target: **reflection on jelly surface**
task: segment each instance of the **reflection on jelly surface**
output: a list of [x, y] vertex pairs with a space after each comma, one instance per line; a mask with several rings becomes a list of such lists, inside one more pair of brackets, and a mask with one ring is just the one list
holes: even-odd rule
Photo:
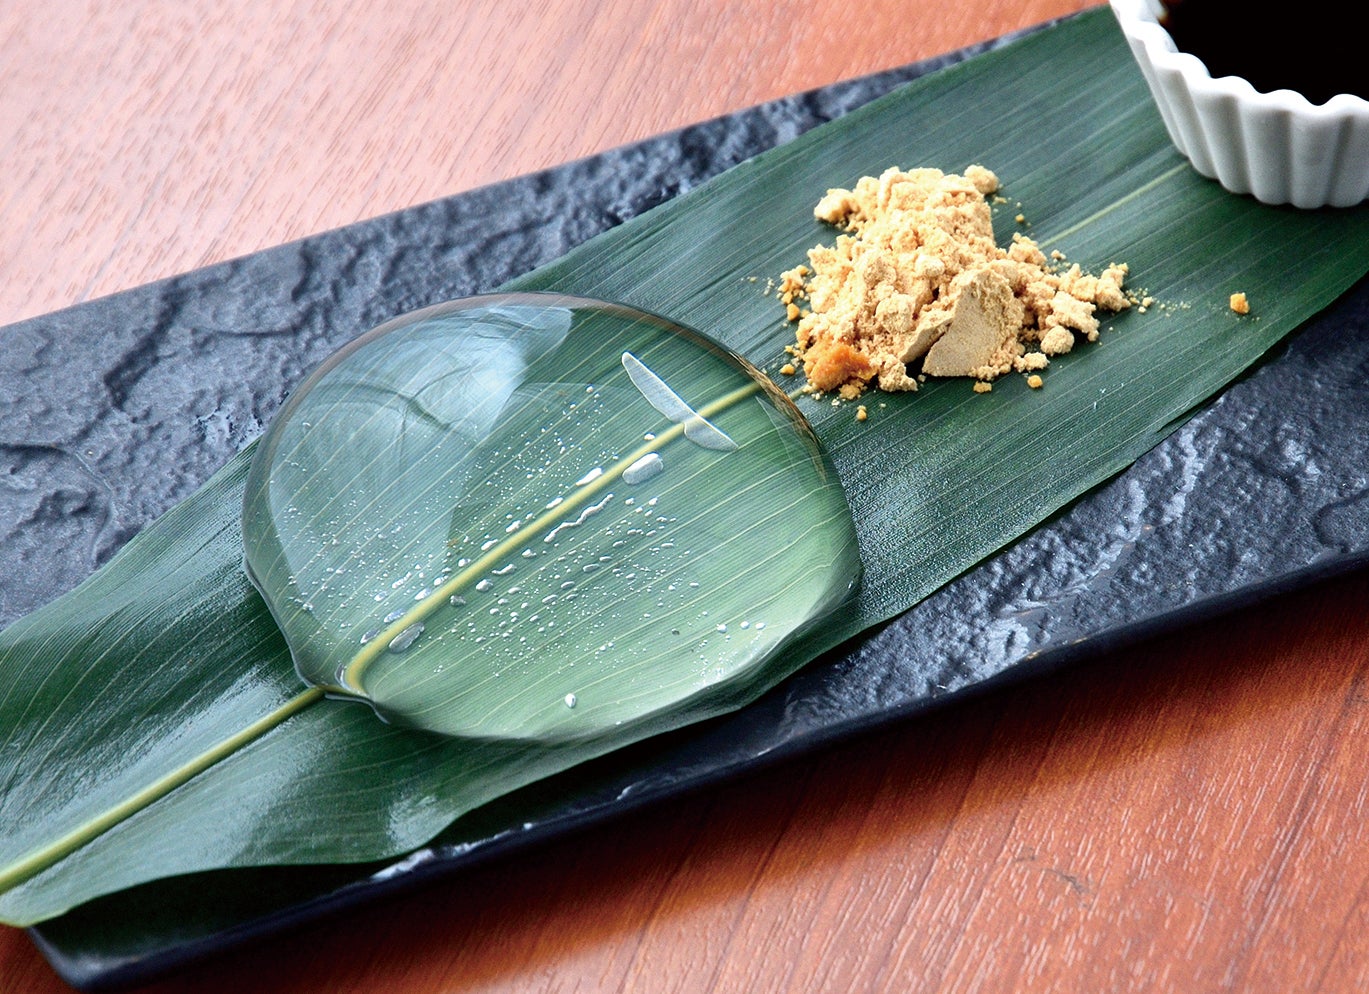
[[454, 302], [397, 319], [344, 348], [305, 382], [261, 441], [248, 481], [243, 518], [247, 568], [288, 639], [302, 678], [338, 694], [366, 698], [385, 719], [451, 735], [552, 740], [584, 737], [670, 709], [719, 687], [751, 679], [785, 644], [849, 597], [859, 572], [854, 528], [835, 475], [797, 409], [750, 366], [693, 332], [630, 308], [549, 295], [499, 295]]

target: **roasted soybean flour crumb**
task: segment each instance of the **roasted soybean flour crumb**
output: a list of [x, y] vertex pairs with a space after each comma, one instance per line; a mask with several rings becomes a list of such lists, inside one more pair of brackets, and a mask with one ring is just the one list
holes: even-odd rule
[[809, 262], [783, 274], [778, 292], [791, 322], [797, 322], [796, 343], [788, 351], [801, 362], [809, 390], [854, 399], [872, 384], [885, 391], [915, 390], [920, 377], [971, 377], [983, 393], [994, 379], [1010, 372], [1039, 373], [1053, 357], [1070, 351], [1078, 338], [1094, 342], [1100, 333], [1096, 311], [1120, 311], [1134, 302], [1122, 288], [1128, 266], [1114, 263], [1095, 276], [1051, 262], [1034, 241], [1018, 233], [1006, 250], [995, 242], [988, 198], [1000, 188], [996, 174], [976, 164], [959, 176], [934, 169], [888, 169], [877, 177], [862, 177], [853, 189], [830, 189], [813, 210], [817, 218], [843, 230], [832, 245], [820, 245], [808, 251]]

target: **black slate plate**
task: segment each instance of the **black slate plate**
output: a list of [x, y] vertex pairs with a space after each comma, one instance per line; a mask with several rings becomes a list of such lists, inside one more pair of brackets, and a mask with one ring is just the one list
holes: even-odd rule
[[[31, 931], [40, 948], [67, 982], [93, 990], [138, 983], [252, 937], [451, 873], [615, 814], [939, 705], [950, 696], [1091, 657], [1105, 647], [1369, 563], [1369, 285], [1362, 281], [1282, 349], [1132, 468], [893, 622], [833, 652], [743, 712], [633, 747], [507, 797], [459, 821], [429, 848], [387, 865], [220, 871], [152, 883], [96, 901]], [[0, 329], [0, 575], [12, 578], [0, 590], [0, 626], [73, 588], [154, 517], [190, 493], [259, 431], [304, 374], [344, 342], [395, 314], [450, 298], [486, 291], [755, 154], [922, 74], [990, 48], [982, 45], [942, 58], [800, 95], [551, 170], [369, 221]]]

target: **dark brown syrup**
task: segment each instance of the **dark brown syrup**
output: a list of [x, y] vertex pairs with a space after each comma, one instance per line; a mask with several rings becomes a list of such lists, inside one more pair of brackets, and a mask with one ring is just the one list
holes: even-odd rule
[[1359, 0], [1339, 4], [1317, 3], [1253, 3], [1248, 0], [1163, 0], [1162, 25], [1168, 30], [1178, 49], [1201, 59], [1212, 77], [1235, 76], [1246, 79], [1258, 92], [1292, 89], [1319, 105], [1338, 93], [1350, 93], [1369, 99], [1369, 3]]

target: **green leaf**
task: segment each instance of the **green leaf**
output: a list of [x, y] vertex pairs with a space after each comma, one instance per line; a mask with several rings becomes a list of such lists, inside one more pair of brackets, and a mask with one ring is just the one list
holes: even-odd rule
[[[743, 703], [815, 652], [904, 609], [1126, 465], [1369, 269], [1369, 209], [1306, 213], [1265, 207], [1199, 178], [1174, 151], [1108, 12], [1096, 11], [919, 82], [741, 166], [516, 282], [517, 286], [619, 300], [690, 324], [775, 374], [789, 331], [764, 281], [801, 261], [808, 246], [831, 237], [810, 214], [820, 193], [891, 165], [960, 169], [975, 161], [993, 168], [1006, 183], [997, 229], [1005, 241], [1024, 212], [1034, 237], [1091, 269], [1119, 259], [1160, 306], [1127, 312], [1106, 326], [1101, 341], [1054, 364], [1042, 392], [1010, 379], [982, 397], [961, 382], [936, 383], [913, 395], [879, 398], [862, 424], [845, 408], [805, 399], [800, 406], [838, 472], [854, 515], [865, 578], [854, 606], [717, 699], [683, 702], [662, 721], [554, 744], [438, 735], [377, 721], [368, 706], [307, 697], [278, 628], [243, 572], [239, 517], [249, 454], [236, 459], [195, 495], [139, 536], [82, 588], [0, 634], [0, 876], [31, 852], [67, 853], [0, 895], [0, 917], [19, 924], [41, 920], [96, 896], [165, 875], [219, 867], [360, 861], [404, 853], [481, 803], [651, 732]], [[174, 787], [88, 840], [82, 830], [159, 781]], [[201, 771], [196, 762], [259, 721], [272, 728]], [[1235, 289], [1249, 293], [1253, 312], [1238, 318], [1225, 304]]]

